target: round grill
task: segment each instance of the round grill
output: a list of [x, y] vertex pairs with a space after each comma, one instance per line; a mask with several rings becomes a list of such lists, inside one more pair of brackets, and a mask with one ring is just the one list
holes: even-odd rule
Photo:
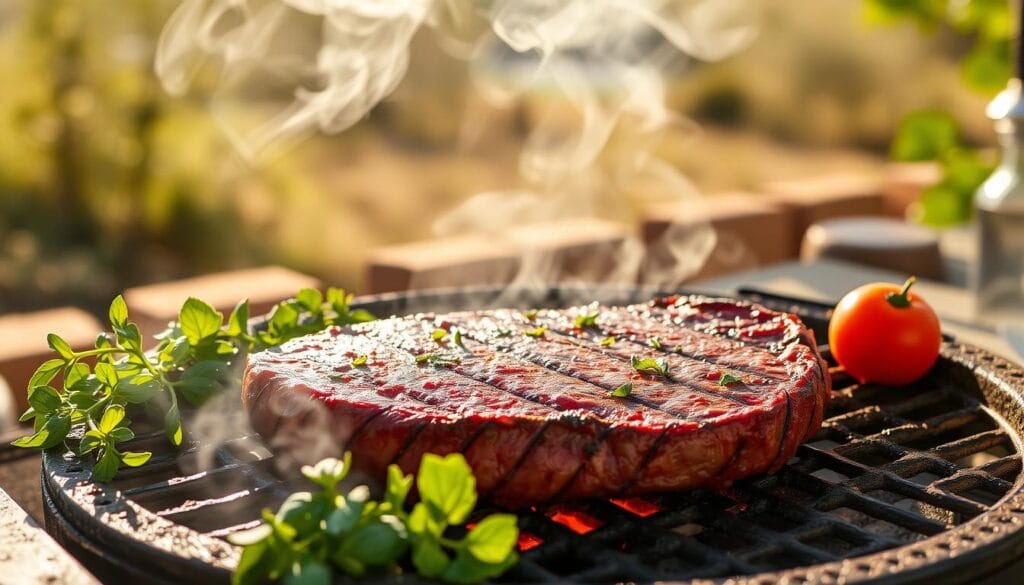
[[[939, 363], [927, 377], [912, 386], [896, 389], [857, 384], [839, 368], [832, 368], [833, 399], [821, 431], [777, 474], [738, 482], [726, 493], [701, 491], [533, 508], [519, 512], [521, 562], [503, 578], [512, 582], [722, 581], [764, 584], [783, 582], [970, 582], [1005, 571], [1024, 551], [1024, 489], [1021, 471], [1021, 438], [1024, 434], [1024, 368], [979, 349], [947, 339]], [[49, 451], [43, 460], [43, 488], [48, 530], [102, 578], [166, 582], [227, 583], [239, 551], [224, 541], [226, 535], [255, 525], [264, 506], [274, 508], [291, 492], [304, 487], [295, 475], [281, 475], [272, 453], [254, 436], [239, 436], [215, 448], [187, 441], [180, 450], [170, 449], [159, 430], [140, 434], [127, 449], [154, 451], [154, 458], [142, 468], [123, 470], [111, 486], [90, 482], [88, 466], [71, 454]], [[557, 288], [540, 295], [487, 289], [360, 298], [355, 305], [382, 315], [506, 306], [564, 306], [597, 300], [611, 305], [651, 299], [654, 290]], [[800, 315], [820, 340], [826, 338], [828, 306], [748, 294], [742, 297]], [[213, 461], [200, 472], [199, 459]]]

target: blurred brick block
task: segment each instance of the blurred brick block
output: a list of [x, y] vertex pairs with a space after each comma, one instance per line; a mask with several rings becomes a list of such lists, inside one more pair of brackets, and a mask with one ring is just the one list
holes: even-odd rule
[[40, 364], [53, 356], [46, 340], [48, 333], [57, 333], [67, 341], [74, 349], [79, 350], [93, 347], [97, 336], [105, 328], [93, 316], [77, 308], [65, 307], [36, 312], [0, 315], [0, 374], [7, 382], [14, 397], [19, 413], [27, 408], [26, 389], [29, 379]]
[[371, 254], [368, 266], [368, 287], [374, 293], [419, 289], [509, 284], [524, 269], [544, 282], [556, 282], [568, 280], [596, 280], [607, 274], [614, 266], [613, 254], [628, 236], [627, 228], [619, 224], [595, 219], [572, 219], [538, 223], [512, 229], [505, 234], [492, 236], [474, 235], [438, 238], [380, 248]]
[[891, 163], [886, 167], [883, 190], [884, 196], [884, 212], [888, 215], [905, 218], [909, 206], [919, 200], [924, 190], [938, 183], [942, 177], [942, 170], [937, 162], [923, 162]]
[[798, 249], [793, 243], [794, 217], [790, 209], [772, 202], [763, 195], [736, 192], [713, 195], [678, 203], [655, 205], [643, 211], [642, 236], [647, 248], [647, 270], [665, 271], [673, 269], [668, 263], [677, 262], [683, 246], [690, 242], [705, 225], [715, 230], [715, 241], [705, 263], [689, 279], [701, 279], [789, 260], [797, 257]]
[[790, 244], [794, 250], [798, 250], [807, 228], [816, 223], [829, 219], [841, 217], [881, 215], [884, 210], [882, 185], [881, 181], [874, 177], [858, 174], [854, 175], [831, 175], [795, 181], [777, 182], [764, 185], [762, 190], [770, 196], [772, 202], [782, 206], [791, 211], [795, 220], [795, 227]]
[[321, 282], [315, 278], [280, 266], [269, 266], [257, 268], [217, 273], [179, 280], [136, 287], [126, 290], [125, 297], [131, 318], [138, 323], [144, 335], [148, 337], [163, 330], [169, 321], [175, 320], [182, 305], [188, 297], [196, 297], [208, 303], [220, 311], [227, 313], [243, 298], [249, 298], [251, 315], [257, 315], [267, 312], [277, 303], [292, 296], [301, 288], [321, 288]]
[[514, 275], [519, 265], [517, 254], [510, 243], [502, 239], [471, 235], [438, 238], [378, 248], [371, 253], [368, 263], [367, 283], [371, 293], [377, 293], [418, 289], [500, 284], [509, 282]]

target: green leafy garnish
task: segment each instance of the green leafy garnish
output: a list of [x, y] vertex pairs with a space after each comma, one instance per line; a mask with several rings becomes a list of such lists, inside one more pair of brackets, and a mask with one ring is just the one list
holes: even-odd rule
[[667, 378], [669, 375], [669, 367], [666, 361], [652, 358], [641, 358], [635, 355], [630, 358], [630, 363], [633, 368], [638, 371], [651, 374], [656, 374]]
[[516, 563], [518, 531], [514, 514], [493, 514], [481, 520], [459, 540], [446, 535], [450, 526], [464, 525], [477, 501], [475, 479], [462, 454], [453, 454], [443, 458], [429, 453], [423, 457], [416, 481], [420, 501], [407, 513], [404, 504], [414, 479], [403, 474], [397, 465], [390, 465], [383, 500], [373, 501], [366, 486], [357, 487], [342, 495], [337, 487], [350, 469], [350, 453], [342, 461], [327, 459], [302, 471], [321, 491], [295, 493], [288, 497], [275, 515], [269, 509], [263, 512], [264, 523], [252, 529], [229, 536], [229, 541], [244, 548], [232, 581], [236, 585], [249, 585], [282, 578], [286, 583], [330, 583], [337, 573], [359, 578], [374, 570], [381, 578], [395, 571], [396, 564], [408, 556], [420, 576], [452, 583], [474, 583], [499, 576]]
[[364, 355], [359, 355], [350, 362], [353, 367], [358, 367], [366, 365], [368, 360], [368, 356]]
[[508, 337], [512, 336], [513, 332], [512, 330], [498, 327], [495, 333], [495, 337], [500, 338]]
[[625, 397], [630, 396], [632, 392], [633, 386], [631, 382], [628, 382], [623, 384], [612, 390], [610, 394], [615, 397]]
[[649, 339], [648, 342], [651, 347], [658, 350], [662, 349], [662, 344], [658, 336], [656, 336]]
[[537, 328], [524, 331], [523, 335], [536, 338], [543, 337], [546, 332], [546, 328], [542, 326], [535, 327]]
[[416, 363], [421, 364], [425, 363], [431, 365], [439, 367], [451, 367], [460, 363], [461, 359], [457, 356], [446, 356], [429, 353], [416, 355], [415, 359]]
[[[67, 441], [69, 448], [82, 456], [96, 457], [91, 477], [104, 482], [111, 480], [122, 466], [136, 467], [148, 461], [151, 453], [122, 450], [118, 445], [135, 437], [125, 410], [129, 404], [144, 404], [161, 413], [166, 439], [177, 447], [184, 439], [179, 403], [181, 399], [198, 406], [239, 378], [238, 368], [246, 355], [334, 325], [345, 325], [374, 319], [367, 311], [349, 309], [351, 297], [339, 289], [329, 289], [325, 297], [319, 291], [304, 288], [294, 297], [276, 305], [269, 316], [266, 329], [255, 334], [248, 332], [249, 301], [241, 301], [227, 317], [203, 301], [191, 297], [182, 304], [177, 320], [157, 336], [157, 345], [146, 352], [138, 325], [130, 321], [128, 308], [122, 296], [114, 299], [109, 308], [110, 333], [99, 334], [93, 348], [77, 351], [58, 334], [49, 334], [48, 343], [56, 356], [39, 366], [27, 386], [29, 409], [20, 417], [22, 422], [32, 421], [33, 433], [13, 441], [14, 446], [47, 449]], [[74, 428], [81, 430], [81, 439], [66, 441]], [[61, 383], [54, 383], [60, 373]]]
[[431, 335], [432, 339], [436, 342], [441, 342], [447, 337], [448, 333], [445, 329], [439, 328], [433, 331]]
[[599, 314], [596, 310], [595, 312], [578, 315], [575, 319], [575, 326], [579, 329], [596, 327], [596, 322]]
[[458, 346], [463, 346], [462, 333], [460, 329], [454, 328], [452, 333], [453, 339], [454, 344]]
[[531, 321], [535, 320], [538, 314], [538, 309], [531, 309], [524, 312], [524, 316], [525, 316], [527, 320]]
[[736, 384], [742, 384], [743, 382], [742, 378], [739, 377], [730, 373], [723, 373], [719, 379], [719, 385], [725, 387]]
[[600, 342], [601, 346], [605, 346], [606, 347], [611, 346], [616, 342], [616, 338], [613, 336], [609, 336], [605, 338]]

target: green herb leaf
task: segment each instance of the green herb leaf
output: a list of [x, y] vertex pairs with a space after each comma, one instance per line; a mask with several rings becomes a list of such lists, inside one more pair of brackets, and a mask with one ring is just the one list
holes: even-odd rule
[[611, 346], [616, 342], [616, 338], [613, 336], [608, 336], [601, 341], [601, 345], [606, 347]]
[[175, 403], [168, 410], [164, 417], [164, 432], [169, 441], [175, 446], [180, 446], [183, 439], [183, 433], [181, 425], [179, 409]]
[[445, 329], [438, 328], [432, 332], [431, 336], [434, 341], [439, 342], [443, 340], [447, 337], [448, 333]]
[[626, 397], [630, 396], [632, 392], [633, 386], [631, 382], [628, 382], [623, 384], [612, 390], [610, 394], [615, 397]]
[[353, 367], [358, 367], [366, 365], [368, 358], [366, 355], [359, 355], [350, 362]]
[[413, 548], [412, 561], [419, 574], [427, 578], [432, 579], [439, 577], [444, 573], [451, 561], [442, 549], [440, 543], [433, 539], [424, 539], [418, 539], [413, 542]]
[[121, 459], [122, 463], [129, 467], [138, 467], [145, 464], [152, 456], [152, 452], [123, 452], [121, 455]]
[[51, 387], [47, 385], [40, 385], [30, 389], [28, 396], [28, 404], [38, 413], [48, 415], [54, 413], [63, 403], [62, 397]]
[[530, 321], [535, 320], [539, 312], [537, 309], [530, 309], [523, 313], [526, 319]]
[[415, 356], [415, 362], [421, 364], [425, 363], [439, 367], [451, 367], [460, 363], [462, 359], [457, 356], [444, 356], [428, 353]]
[[301, 469], [302, 474], [308, 479], [328, 491], [333, 491], [336, 487], [347, 475], [351, 467], [351, 453], [347, 451], [342, 460], [334, 458], [327, 458], [322, 460], [313, 466], [303, 466]]
[[108, 312], [110, 323], [116, 327], [122, 327], [126, 325], [128, 321], [128, 310], [124, 299], [120, 294], [112, 301]]
[[455, 345], [459, 346], [463, 346], [462, 333], [460, 329], [454, 328], [452, 333], [453, 337], [453, 341]]
[[303, 309], [312, 313], [316, 313], [320, 311], [323, 303], [323, 297], [320, 291], [312, 288], [304, 288], [306, 289], [301, 289], [295, 297]]
[[59, 355], [66, 360], [70, 360], [74, 358], [74, 353], [69, 343], [55, 333], [50, 333], [47, 337], [47, 342], [50, 348], [54, 350]]
[[125, 417], [125, 410], [123, 406], [117, 405], [110, 405], [104, 412], [98, 426], [99, 431], [105, 434], [109, 434]]
[[394, 512], [402, 509], [413, 482], [413, 477], [410, 475], [405, 475], [397, 465], [391, 464], [388, 468], [388, 474], [385, 495], [385, 500]]
[[33, 435], [15, 440], [12, 445], [19, 447], [30, 447], [35, 448], [48, 449], [60, 443], [67, 435], [70, 430], [70, 417], [53, 415], [49, 417]]
[[179, 314], [179, 321], [181, 329], [191, 345], [195, 346], [216, 335], [222, 325], [223, 315], [212, 307], [199, 299], [190, 297], [184, 304]]
[[331, 581], [331, 576], [330, 569], [322, 562], [311, 557], [309, 557], [292, 564], [291, 572], [285, 575], [284, 581], [285, 585], [330, 585]]
[[539, 338], [544, 336], [546, 332], [546, 328], [542, 326], [539, 326], [533, 329], [524, 331], [523, 334], [528, 337]]
[[36, 386], [45, 385], [52, 381], [60, 370], [64, 368], [65, 364], [65, 360], [57, 358], [48, 360], [39, 366], [33, 374], [29, 382], [28, 387], [30, 389]]
[[648, 342], [651, 347], [658, 350], [662, 349], [662, 344], [658, 336], [656, 336], [649, 339]]
[[599, 314], [596, 310], [595, 312], [578, 315], [575, 319], [575, 326], [579, 329], [596, 327], [596, 322]]
[[237, 337], [248, 334], [248, 324], [250, 308], [248, 299], [244, 299], [237, 304], [230, 315], [227, 330], [228, 335]]
[[725, 387], [736, 384], [743, 384], [743, 380], [739, 377], [730, 373], [723, 373], [719, 379], [719, 385]]
[[436, 518], [446, 520], [450, 525], [463, 522], [476, 504], [476, 482], [468, 465], [462, 456], [455, 454], [449, 455], [443, 458], [432, 454], [426, 454], [422, 460], [416, 483], [420, 497]]
[[93, 467], [91, 477], [96, 481], [104, 483], [109, 482], [116, 474], [120, 466], [120, 461], [117, 452], [112, 448], [109, 447], [104, 449], [102, 454], [97, 462]]
[[466, 535], [466, 546], [468, 550], [476, 559], [489, 564], [495, 564], [503, 562], [514, 550], [518, 537], [517, 518], [510, 514], [493, 514], [480, 522]]
[[669, 366], [665, 360], [657, 360], [653, 358], [641, 358], [634, 355], [630, 361], [632, 367], [638, 371], [651, 374], [656, 374], [667, 378], [669, 375]]

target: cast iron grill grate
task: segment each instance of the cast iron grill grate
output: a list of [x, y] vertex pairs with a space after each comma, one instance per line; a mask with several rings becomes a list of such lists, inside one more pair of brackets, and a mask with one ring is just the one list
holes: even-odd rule
[[[833, 366], [833, 399], [822, 428], [779, 473], [737, 483], [726, 493], [703, 491], [532, 508], [520, 512], [522, 561], [504, 579], [513, 582], [554, 582], [683, 581], [745, 576], [753, 583], [775, 583], [783, 573], [794, 582], [902, 576], [908, 581], [981, 546], [996, 555], [988, 564], [974, 564], [976, 571], [1010, 560], [993, 541], [1014, 541], [1024, 514], [1018, 497], [1022, 463], [1019, 449], [1020, 395], [989, 392], [986, 376], [1017, 382], [1023, 375], [1016, 367], [974, 348], [947, 343], [941, 365], [922, 381], [901, 390], [859, 384]], [[147, 466], [123, 472], [110, 488], [91, 484], [78, 462], [49, 455], [44, 476], [51, 517], [48, 526], [73, 548], [88, 554], [96, 542], [117, 541], [147, 557], [143, 564], [129, 553], [108, 558], [99, 574], [122, 574], [154, 564], [168, 580], [186, 576], [193, 580], [225, 581], [237, 552], [221, 540], [228, 534], [256, 525], [263, 507], [275, 508], [290, 492], [305, 488], [299, 479], [279, 476], [274, 456], [256, 436], [240, 436], [213, 450], [192, 443], [178, 452], [169, 449], [159, 430], [137, 437], [131, 448], [154, 450], [155, 456]], [[822, 340], [828, 317], [826, 307], [759, 296], [757, 302], [800, 314]], [[987, 365], [991, 375], [972, 372], [973, 363]], [[379, 312], [401, 312], [403, 306]]]

